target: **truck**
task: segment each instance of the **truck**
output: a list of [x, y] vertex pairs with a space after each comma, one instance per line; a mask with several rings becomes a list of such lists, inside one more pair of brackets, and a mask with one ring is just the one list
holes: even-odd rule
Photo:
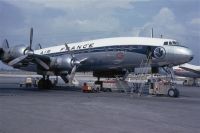
[[88, 83], [85, 82], [82, 87], [82, 92], [86, 93], [90, 93], [99, 92], [100, 90], [100, 85], [96, 84], [96, 86], [93, 82], [92, 84]]

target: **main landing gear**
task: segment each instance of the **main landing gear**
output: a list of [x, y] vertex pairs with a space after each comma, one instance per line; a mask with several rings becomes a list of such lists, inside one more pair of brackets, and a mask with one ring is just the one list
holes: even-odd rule
[[49, 76], [45, 76], [47, 77], [43, 76], [43, 78], [41, 78], [38, 82], [38, 88], [41, 89], [50, 89], [54, 86], [53, 85], [50, 79], [49, 80]]

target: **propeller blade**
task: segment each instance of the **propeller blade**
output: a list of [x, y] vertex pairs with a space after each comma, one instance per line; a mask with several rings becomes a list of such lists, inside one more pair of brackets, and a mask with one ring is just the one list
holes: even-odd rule
[[80, 60], [75, 60], [74, 65], [74, 67], [73, 67], [69, 76], [69, 84], [72, 84], [72, 82], [74, 79], [76, 71], [79, 65], [81, 65], [81, 63], [82, 63], [88, 59], [89, 58], [84, 58]]
[[9, 47], [9, 45], [7, 40], [6, 38], [3, 42], [2, 47], [2, 49], [8, 49]]
[[81, 63], [85, 62], [88, 58], [84, 58], [79, 61]]
[[34, 51], [35, 50], [43, 49], [42, 48], [42, 47], [40, 43], [38, 43], [35, 47]]
[[88, 58], [84, 58], [80, 60], [75, 60], [74, 63], [74, 65], [80, 65], [85, 62]]
[[2, 58], [4, 53], [3, 48], [0, 48], [0, 61]]
[[42, 47], [40, 43], [38, 45], [40, 50], [41, 48], [42, 50]]
[[69, 84], [72, 84], [72, 82], [75, 76], [76, 70], [78, 66], [76, 64], [72, 69], [71, 74], [69, 76]]
[[74, 58], [74, 56], [71, 51], [66, 42], [65, 45], [65, 46], [72, 58]]
[[40, 65], [46, 70], [49, 70], [49, 67], [45, 62], [38, 58], [35, 58], [36, 62]]
[[30, 33], [30, 43], [29, 50], [32, 50], [32, 46], [33, 34], [33, 28], [31, 28]]
[[9, 62], [8, 65], [12, 66], [22, 61], [28, 57], [28, 55], [25, 55], [21, 56]]

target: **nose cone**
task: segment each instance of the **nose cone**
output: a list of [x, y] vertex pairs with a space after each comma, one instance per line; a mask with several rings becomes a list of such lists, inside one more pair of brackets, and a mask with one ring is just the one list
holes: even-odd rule
[[174, 54], [177, 54], [179, 57], [180, 61], [183, 61], [181, 62], [186, 63], [192, 60], [193, 58], [193, 54], [191, 50], [189, 48], [185, 47], [181, 47], [177, 49], [177, 53]]

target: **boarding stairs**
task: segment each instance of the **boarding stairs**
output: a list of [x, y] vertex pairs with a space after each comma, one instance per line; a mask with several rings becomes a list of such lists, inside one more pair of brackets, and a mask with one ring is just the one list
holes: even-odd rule
[[131, 91], [131, 87], [129, 86], [127, 81], [125, 80], [126, 78], [129, 74], [128, 70], [125, 75], [121, 78], [117, 76], [116, 77], [116, 85], [119, 91], [121, 92], [125, 92], [126, 93]]
[[[150, 56], [148, 56], [147, 59], [141, 61], [140, 65], [140, 69], [141, 68], [139, 73], [136, 77], [135, 82], [135, 84], [131, 91], [131, 93], [138, 93], [139, 97], [140, 96], [144, 94], [147, 94], [149, 91], [149, 87], [144, 80], [146, 80], [146, 76], [148, 73], [149, 69], [151, 66], [150, 67], [152, 57]], [[150, 53], [149, 55], [151, 55]]]

